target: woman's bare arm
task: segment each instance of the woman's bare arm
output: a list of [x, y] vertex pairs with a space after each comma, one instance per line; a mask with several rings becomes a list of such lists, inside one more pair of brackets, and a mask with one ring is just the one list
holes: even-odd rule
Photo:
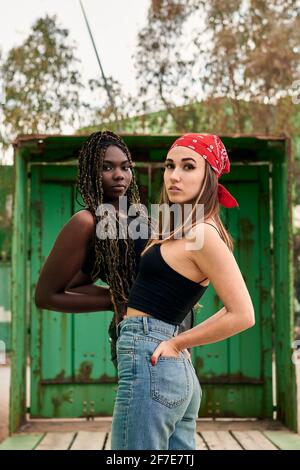
[[90, 286], [87, 292], [70, 292], [66, 291], [74, 277], [80, 270], [86, 255], [88, 243], [94, 232], [94, 221], [92, 216], [89, 211], [83, 210], [73, 215], [67, 224], [66, 223], [59, 234], [49, 255], [41, 271], [36, 288], [35, 295], [35, 302], [37, 307], [61, 312], [72, 313], [77, 313], [99, 311], [112, 309], [110, 293], [108, 288], [99, 286]]
[[225, 306], [209, 318], [193, 328], [174, 337], [169, 342], [179, 351], [185, 348], [212, 343], [225, 339], [251, 327], [255, 324], [254, 309], [250, 296], [239, 268], [233, 255], [212, 227], [205, 225], [204, 230], [204, 242], [202, 248], [195, 251], [193, 255], [194, 261], [204, 275], [208, 277], [212, 283], [217, 294]]
[[71, 281], [66, 287], [65, 292], [69, 292], [86, 294], [95, 295], [100, 295], [102, 290], [102, 287], [94, 284], [92, 278], [87, 274], [80, 270], [79, 270]]

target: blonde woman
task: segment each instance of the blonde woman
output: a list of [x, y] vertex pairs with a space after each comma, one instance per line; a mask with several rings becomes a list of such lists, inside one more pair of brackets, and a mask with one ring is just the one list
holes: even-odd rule
[[[225, 147], [218, 136], [201, 134], [186, 134], [175, 141], [166, 156], [163, 188], [161, 202], [182, 207], [186, 204], [193, 205], [189, 221], [191, 230], [181, 238], [175, 237], [177, 230], [174, 226], [168, 238], [160, 231], [160, 236], [149, 240], [141, 256], [138, 274], [129, 293], [127, 316], [118, 326], [117, 352], [119, 385], [115, 404], [112, 427], [112, 449], [188, 450], [195, 449], [195, 432], [202, 391], [192, 363], [186, 354], [185, 349], [223, 340], [253, 326], [255, 322], [253, 304], [234, 256], [232, 239], [219, 218], [219, 204], [229, 207], [238, 206], [237, 200], [218, 182], [219, 176], [230, 171], [230, 163]], [[178, 327], [190, 309], [204, 294], [211, 282], [224, 307], [203, 322], [188, 331], [178, 334]], [[203, 235], [201, 246], [189, 249], [192, 238], [197, 239], [198, 234]], [[197, 209], [201, 203], [204, 210], [203, 220], [196, 220]]]

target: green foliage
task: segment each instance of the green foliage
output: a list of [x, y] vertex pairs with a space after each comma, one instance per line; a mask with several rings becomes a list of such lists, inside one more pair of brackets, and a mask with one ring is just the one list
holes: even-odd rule
[[19, 134], [42, 133], [60, 131], [63, 124], [71, 125], [75, 122], [82, 104], [79, 97], [79, 93], [82, 86], [80, 74], [77, 69], [78, 61], [74, 54], [74, 46], [69, 44], [69, 34], [67, 30], [57, 25], [56, 17], [47, 16], [38, 19], [32, 27], [31, 32], [25, 41], [19, 46], [11, 49], [1, 65], [1, 77], [3, 89], [4, 102], [2, 106], [3, 122], [7, 135], [11, 138]]
[[[253, 132], [272, 133], [276, 130], [281, 119], [271, 113], [282, 113], [281, 122], [285, 131], [294, 132], [294, 122], [289, 119], [294, 112], [295, 107], [291, 99], [293, 92], [293, 83], [298, 79], [300, 56], [300, 0], [274, 0], [270, 2], [259, 0], [244, 1], [234, 0], [158, 0], [153, 0], [149, 9], [147, 25], [140, 31], [136, 57], [137, 77], [140, 84], [139, 90], [142, 101], [141, 114], [164, 108], [171, 117], [178, 133], [193, 122], [194, 128], [226, 129], [238, 133]], [[194, 113], [194, 103], [200, 101], [214, 105], [210, 113]], [[251, 109], [256, 110], [252, 115], [246, 116], [245, 111]], [[246, 102], [258, 103], [255, 108]], [[225, 108], [218, 107], [218, 103], [222, 103]], [[176, 106], [180, 101], [183, 106]]]
[[85, 128], [85, 132], [90, 127], [95, 127], [99, 130], [105, 130], [109, 124], [110, 130], [117, 133], [124, 131], [122, 123], [128, 118], [134, 114], [136, 109], [136, 99], [129, 95], [123, 92], [121, 84], [111, 76], [107, 76], [106, 81], [107, 87], [115, 105], [115, 110], [113, 109], [112, 104], [108, 96], [105, 86], [103, 78], [97, 80], [93, 79], [89, 80], [89, 87], [93, 96], [92, 105], [90, 106], [91, 116], [89, 127]]

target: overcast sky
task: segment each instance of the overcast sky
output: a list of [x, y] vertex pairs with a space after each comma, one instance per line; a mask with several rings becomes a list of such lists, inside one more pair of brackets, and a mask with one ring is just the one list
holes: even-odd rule
[[[150, 0], [82, 0], [88, 17], [104, 70], [107, 75], [112, 75], [122, 83], [125, 90], [135, 92], [135, 74], [132, 60], [132, 56], [135, 50], [138, 31], [145, 25]], [[3, 53], [7, 52], [11, 47], [19, 45], [28, 36], [31, 26], [35, 20], [47, 13], [51, 15], [56, 14], [61, 25], [70, 31], [70, 38], [77, 42], [77, 56], [82, 62], [84, 75], [88, 78], [99, 78], [99, 68], [78, 0], [0, 0], [1, 13], [0, 18], [0, 46]]]
[[[148, 8], [151, 0], [82, 0], [91, 28], [105, 74], [110, 75], [121, 82], [123, 90], [135, 94], [136, 90], [135, 73], [132, 57], [135, 51], [137, 40], [137, 34], [146, 23]], [[76, 56], [82, 61], [81, 70], [84, 79], [100, 78], [100, 71], [78, 0], [0, 0], [1, 13], [0, 18], [0, 48], [4, 57], [11, 47], [20, 45], [29, 34], [32, 25], [36, 19], [45, 15], [57, 15], [59, 24], [70, 31], [70, 40], [75, 42], [77, 47]], [[8, 163], [12, 163], [12, 156], [10, 152], [2, 156], [0, 150], [0, 157]]]

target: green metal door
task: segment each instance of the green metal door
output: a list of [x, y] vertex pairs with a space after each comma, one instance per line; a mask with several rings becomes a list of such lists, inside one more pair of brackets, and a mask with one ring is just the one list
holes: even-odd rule
[[[110, 347], [107, 331], [113, 312], [106, 312], [79, 314], [69, 314], [37, 309], [32, 301], [31, 312], [31, 388], [30, 413], [32, 417], [75, 417], [111, 414], [115, 395], [116, 376], [114, 367], [110, 359]], [[75, 201], [74, 181], [76, 176], [75, 168], [59, 166], [32, 166], [31, 191], [32, 214], [30, 240], [32, 261], [31, 268], [31, 296], [33, 300], [36, 282], [40, 268], [48, 255], [61, 228], [79, 208]]]
[[[230, 174], [222, 178], [226, 188], [230, 190], [239, 202], [240, 209], [223, 209], [222, 218], [228, 228], [235, 242], [234, 254], [243, 276], [251, 297], [255, 311], [256, 323], [254, 327], [224, 341], [195, 348], [193, 360], [204, 392], [200, 410], [200, 416], [223, 417], [272, 417], [273, 408], [272, 399], [272, 297], [270, 273], [271, 260], [270, 245], [269, 169], [267, 165], [261, 166], [232, 166]], [[198, 310], [196, 316], [198, 324], [218, 311], [223, 305], [216, 295], [211, 285], [200, 303], [204, 306]]]

